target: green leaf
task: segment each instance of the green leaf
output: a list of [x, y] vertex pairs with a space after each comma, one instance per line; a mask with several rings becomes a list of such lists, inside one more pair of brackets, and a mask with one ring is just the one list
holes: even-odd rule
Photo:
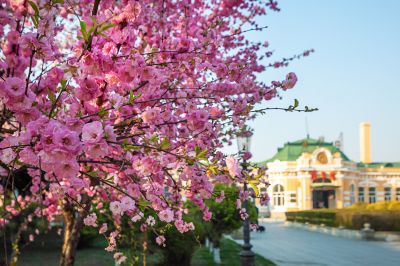
[[48, 96], [50, 100], [52, 103], [53, 104], [55, 104], [56, 100], [56, 96], [55, 95], [52, 91], [48, 90]]
[[215, 165], [211, 165], [207, 168], [214, 174], [217, 174], [218, 172], [218, 167]]
[[88, 175], [92, 177], [97, 177], [98, 175], [99, 174], [95, 171], [91, 171], [87, 172]]
[[35, 2], [31, 1], [28, 1], [30, 5], [35, 12], [35, 16], [39, 16], [39, 9]]
[[129, 104], [131, 104], [132, 106], [134, 99], [135, 101], [135, 98], [132, 90], [130, 90], [129, 95]]
[[38, 22], [38, 17], [34, 16], [32, 17], [32, 21], [35, 27], [38, 28], [39, 20]]
[[39, 9], [35, 2], [31, 1], [28, 1], [30, 6], [31, 6], [35, 13], [32, 17], [32, 20], [35, 27], [37, 28], [39, 23]]
[[201, 148], [198, 146], [196, 146], [195, 148], [196, 158], [197, 156], [201, 151]]
[[102, 118], [107, 114], [107, 112], [103, 106], [98, 113], [98, 115], [101, 119]]
[[87, 34], [88, 34], [88, 36], [92, 35], [92, 34], [94, 31], [96, 27], [93, 26], [91, 27], [90, 28]]
[[294, 101], [294, 106], [293, 107], [294, 109], [298, 107], [299, 106], [299, 102], [296, 98]]
[[101, 33], [102, 33], [107, 30], [115, 26], [115, 24], [109, 23], [104, 23], [106, 24], [102, 24], [99, 29], [98, 32]]
[[82, 35], [85, 41], [88, 41], [88, 37], [89, 39], [86, 28], [86, 23], [82, 21], [80, 21], [80, 26]]
[[155, 133], [153, 136], [152, 134], [152, 137], [150, 139], [151, 142], [158, 142], [159, 138]]
[[146, 199], [142, 198], [140, 198], [138, 202], [139, 208], [143, 211], [146, 207], [150, 205], [150, 204]]
[[256, 195], [256, 197], [258, 197], [260, 193], [259, 189], [255, 183], [251, 182], [249, 184], [253, 189]]
[[97, 23], [96, 18], [92, 16], [91, 18], [93, 25], [93, 27], [97, 27]]
[[65, 89], [67, 82], [66, 80], [62, 79], [60, 82], [62, 89]]
[[161, 141], [160, 147], [162, 150], [166, 150], [166, 149], [170, 148], [171, 144], [170, 146], [170, 142], [168, 138], [163, 138], [162, 143]]
[[204, 149], [196, 155], [196, 158], [201, 159], [206, 159], [206, 156], [208, 152], [208, 148], [207, 147]]

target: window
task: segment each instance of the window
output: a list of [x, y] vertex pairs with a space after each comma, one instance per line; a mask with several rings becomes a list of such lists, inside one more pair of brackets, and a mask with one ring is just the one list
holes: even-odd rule
[[391, 192], [391, 187], [385, 187], [384, 190], [384, 197], [385, 201], [391, 201], [392, 196], [391, 194], [392, 190]]
[[358, 190], [358, 201], [360, 202], [364, 202], [365, 200], [365, 194], [364, 187], [359, 187]]
[[400, 201], [400, 188], [396, 188], [396, 200], [399, 201]]
[[296, 193], [290, 193], [289, 197], [290, 195], [290, 202], [292, 203], [296, 203], [297, 201]]
[[273, 189], [273, 204], [276, 206], [283, 206], [284, 204], [284, 189], [282, 185], [275, 185]]
[[376, 201], [376, 188], [374, 187], [369, 187], [369, 203], [375, 203]]
[[355, 187], [353, 183], [350, 187], [350, 205], [353, 205], [355, 202]]

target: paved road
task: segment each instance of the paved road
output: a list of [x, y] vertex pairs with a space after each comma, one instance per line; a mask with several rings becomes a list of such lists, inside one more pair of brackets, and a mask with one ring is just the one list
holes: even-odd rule
[[280, 265], [288, 266], [293, 265], [342, 266], [400, 266], [400, 242], [384, 242], [355, 240], [333, 236], [321, 233], [308, 231], [284, 226], [283, 222], [268, 222], [263, 224], [266, 228], [266, 232], [262, 233], [252, 233], [252, 238], [253, 250]]

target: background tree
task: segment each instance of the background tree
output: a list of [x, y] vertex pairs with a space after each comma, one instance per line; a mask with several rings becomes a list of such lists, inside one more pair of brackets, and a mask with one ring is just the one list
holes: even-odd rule
[[[215, 186], [214, 193], [216, 196], [206, 201], [206, 204], [212, 213], [212, 217], [209, 222], [205, 224], [206, 234], [211, 240], [213, 247], [214, 256], [216, 261], [220, 261], [219, 252], [220, 241], [224, 234], [228, 234], [242, 227], [243, 221], [238, 210], [239, 188], [234, 185], [230, 186], [220, 184]], [[255, 222], [258, 217], [255, 205], [250, 201], [249, 208], [250, 221]]]

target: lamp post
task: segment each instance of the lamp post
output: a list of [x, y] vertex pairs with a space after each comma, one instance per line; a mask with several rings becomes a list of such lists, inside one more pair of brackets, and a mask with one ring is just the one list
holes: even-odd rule
[[[255, 253], [251, 250], [252, 246], [250, 243], [250, 217], [248, 216], [245, 220], [243, 224], [243, 233], [244, 243], [242, 249], [240, 253], [241, 263], [242, 266], [255, 266]], [[242, 162], [243, 171], [246, 172], [247, 170], [247, 166], [246, 153], [250, 152], [251, 137], [252, 133], [249, 131], [244, 131], [237, 136], [237, 142], [239, 151], [239, 155], [241, 155], [243, 159]], [[249, 213], [249, 201], [247, 197], [243, 203], [244, 209], [245, 207], [247, 213]], [[244, 180], [244, 191], [247, 192], [248, 190], [247, 184], [247, 180]]]

